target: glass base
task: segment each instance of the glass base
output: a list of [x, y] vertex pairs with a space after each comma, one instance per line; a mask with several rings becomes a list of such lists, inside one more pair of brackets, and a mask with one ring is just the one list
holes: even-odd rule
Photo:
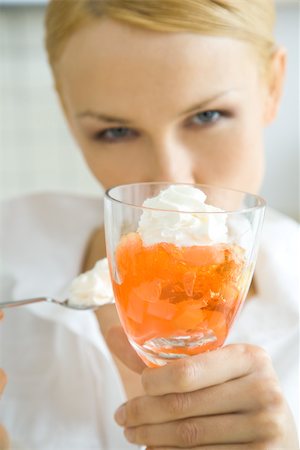
[[217, 338], [212, 330], [207, 330], [206, 328], [205, 332], [198, 332], [197, 334], [180, 336], [175, 336], [164, 338], [155, 338], [147, 341], [142, 345], [137, 344], [133, 339], [129, 338], [130, 343], [146, 364], [152, 366], [162, 366], [173, 360], [184, 358], [193, 354], [201, 353], [201, 347], [217, 341]]

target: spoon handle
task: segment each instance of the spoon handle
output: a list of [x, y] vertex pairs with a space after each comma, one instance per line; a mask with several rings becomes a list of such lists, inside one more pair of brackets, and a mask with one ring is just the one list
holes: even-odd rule
[[4, 308], [15, 307], [28, 304], [41, 302], [46, 301], [47, 301], [47, 298], [45, 297], [39, 297], [41, 298], [23, 299], [25, 300], [12, 301], [0, 303], [0, 309]]

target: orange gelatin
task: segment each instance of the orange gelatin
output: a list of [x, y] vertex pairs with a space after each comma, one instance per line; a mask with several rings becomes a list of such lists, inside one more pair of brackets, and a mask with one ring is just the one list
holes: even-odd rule
[[164, 349], [162, 344], [161, 351], [191, 355], [216, 348], [222, 345], [242, 299], [241, 276], [245, 263], [242, 249], [236, 245], [224, 244], [201, 246], [179, 247], [169, 243], [160, 243], [145, 247], [138, 233], [130, 233], [122, 238], [116, 250], [116, 262], [120, 283], [114, 282], [114, 289], [120, 316], [128, 336], [138, 346], [143, 346], [155, 339], [169, 339], [175, 337], [212, 336], [211, 340], [201, 345], [168, 348]]

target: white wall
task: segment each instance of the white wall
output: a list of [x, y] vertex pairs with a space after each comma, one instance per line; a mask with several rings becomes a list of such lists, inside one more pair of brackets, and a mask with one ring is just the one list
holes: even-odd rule
[[300, 80], [299, 65], [299, 7], [300, 3], [294, 4], [283, 0], [278, 7], [278, 18], [276, 32], [278, 42], [283, 44], [288, 49], [288, 66], [284, 96], [280, 111], [277, 120], [266, 130], [266, 176], [263, 188], [262, 193], [271, 205], [294, 217], [299, 217], [299, 123], [299, 84]]
[[[94, 194], [99, 192], [99, 187], [85, 168], [80, 155], [69, 135], [55, 96], [43, 46], [43, 7], [0, 7], [0, 197], [9, 197], [36, 190], [66, 190]], [[289, 64], [286, 87], [281, 111], [277, 121], [266, 132], [267, 173], [263, 189], [263, 194], [271, 205], [295, 217], [298, 211], [299, 181], [299, 111], [298, 107], [299, 89], [299, 4], [283, 0], [278, 8], [278, 18], [277, 31], [278, 41], [284, 44], [289, 52]]]
[[88, 193], [97, 193], [100, 189], [83, 164], [81, 156], [70, 136], [67, 129], [55, 94], [52, 85], [52, 81], [43, 46], [43, 21], [44, 9], [40, 7], [2, 7], [0, 14], [0, 197], [14, 196], [23, 193], [39, 190], [65, 190]]

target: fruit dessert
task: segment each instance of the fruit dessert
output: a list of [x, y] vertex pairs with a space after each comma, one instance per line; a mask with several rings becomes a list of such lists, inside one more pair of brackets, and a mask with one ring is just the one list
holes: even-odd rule
[[122, 237], [116, 250], [115, 259], [119, 281], [112, 281], [120, 318], [131, 343], [145, 362], [149, 365], [158, 365], [156, 355], [163, 359], [172, 359], [214, 349], [222, 345], [234, 318], [244, 297], [245, 285], [243, 277], [245, 263], [244, 250], [238, 245], [228, 241], [226, 222], [227, 217], [225, 212], [205, 203], [205, 194], [198, 189], [188, 186], [171, 186], [156, 197], [146, 200], [143, 205], [145, 208], [140, 219], [138, 230]]

